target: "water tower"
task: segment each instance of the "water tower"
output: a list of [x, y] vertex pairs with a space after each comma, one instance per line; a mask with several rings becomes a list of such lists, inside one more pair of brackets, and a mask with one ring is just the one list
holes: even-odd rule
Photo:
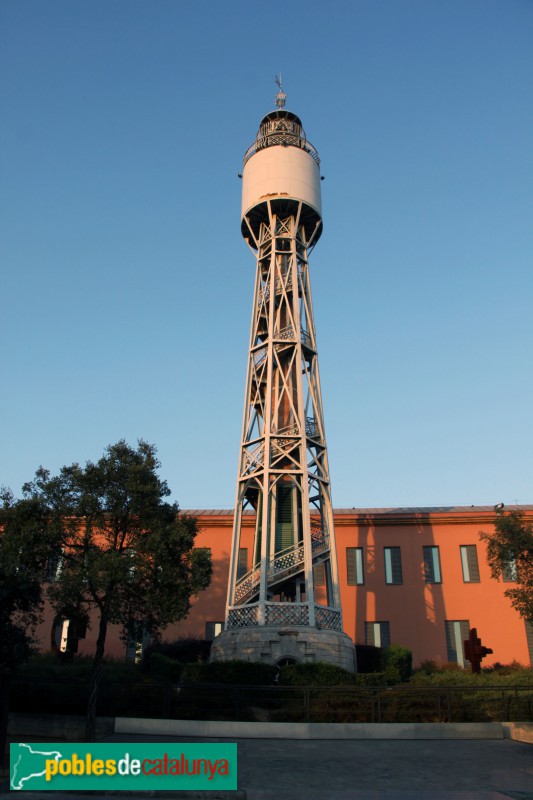
[[239, 659], [277, 663], [327, 661], [354, 671], [354, 648], [351, 639], [343, 633], [329, 474], [308, 261], [308, 257], [322, 234], [320, 158], [305, 134], [299, 116], [284, 109], [286, 97], [278, 80], [277, 108], [262, 119], [256, 139], [245, 154], [242, 176], [242, 235], [256, 257], [256, 275], [254, 291], [225, 627], [212, 644], [211, 660]]

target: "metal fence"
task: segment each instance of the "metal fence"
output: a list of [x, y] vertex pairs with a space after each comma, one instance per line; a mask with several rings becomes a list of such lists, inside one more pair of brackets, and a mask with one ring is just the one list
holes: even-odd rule
[[[355, 722], [473, 722], [504, 721], [533, 721], [533, 686], [442, 686], [438, 687], [401, 685], [395, 686], [290, 687], [207, 684], [121, 683], [104, 682], [101, 686], [98, 704], [98, 715], [195, 720], [350, 723]], [[16, 678], [12, 683], [10, 711], [35, 713], [84, 714], [89, 683]]]

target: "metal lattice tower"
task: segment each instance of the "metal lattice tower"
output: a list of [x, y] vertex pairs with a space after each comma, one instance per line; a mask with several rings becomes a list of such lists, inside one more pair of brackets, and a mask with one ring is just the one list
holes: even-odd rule
[[[234, 523], [225, 630], [213, 643], [213, 659], [242, 657], [252, 660], [330, 660], [353, 669], [353, 648], [342, 627], [331, 497], [308, 259], [322, 232], [320, 178], [320, 161], [316, 150], [307, 140], [299, 117], [283, 108], [285, 96], [278, 80], [280, 91], [276, 99], [277, 109], [263, 117], [256, 139], [244, 156], [242, 207], [242, 234], [257, 258]], [[246, 511], [255, 512], [255, 528], [250, 570], [240, 562], [244, 539], [243, 528], [250, 521]], [[274, 635], [289, 626], [299, 642], [279, 639]]]

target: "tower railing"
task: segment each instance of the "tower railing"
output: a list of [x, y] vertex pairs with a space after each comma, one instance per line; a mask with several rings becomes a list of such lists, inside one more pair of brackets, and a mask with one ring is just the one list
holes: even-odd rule
[[[293, 326], [291, 325], [274, 331], [274, 338], [283, 341], [296, 341], [295, 332]], [[310, 334], [301, 327], [300, 332], [301, 343], [312, 349], [312, 340]]]
[[[281, 294], [283, 290], [288, 291], [292, 288], [292, 277], [290, 273], [285, 279], [278, 278], [276, 279], [275, 288], [276, 295]], [[268, 284], [260, 291], [257, 305], [258, 309], [262, 304], [264, 302], [268, 301], [270, 297], [270, 285]]]
[[260, 581], [260, 566], [256, 566], [244, 575], [236, 582], [235, 593], [235, 600], [237, 603], [244, 602], [246, 598], [252, 596], [258, 590]]
[[309, 154], [315, 161], [320, 166], [320, 159], [314, 146], [303, 137], [288, 131], [275, 130], [265, 136], [258, 137], [246, 151], [243, 162], [244, 167], [251, 157], [260, 150], [273, 146], [293, 146], [303, 150]]
[[315, 605], [315, 618], [317, 627], [323, 629], [335, 630], [342, 631], [342, 624], [341, 613], [339, 609], [317, 605]]
[[267, 355], [267, 347], [263, 347], [257, 350], [253, 353], [254, 364], [256, 368], [266, 359]]
[[[296, 603], [292, 602], [278, 603], [267, 603], [265, 605], [265, 624], [273, 626], [301, 625], [306, 627], [309, 623], [309, 603]], [[259, 602], [230, 608], [228, 616], [227, 628], [231, 629], [259, 625]], [[316, 623], [316, 627], [320, 629], [342, 631], [341, 614], [339, 609], [313, 604]]]
[[228, 613], [227, 628], [237, 628], [251, 626], [257, 626], [259, 623], [259, 604], [257, 603], [230, 608]]
[[320, 434], [319, 428], [316, 419], [312, 417], [306, 417], [306, 435], [312, 438], [319, 438]]
[[[297, 543], [279, 551], [269, 563], [267, 573], [268, 581], [273, 583], [300, 572], [304, 565], [304, 544]], [[261, 570], [260, 565], [256, 565], [236, 581], [235, 589], [235, 603], [242, 603], [255, 594], [259, 588]], [[312, 556], [317, 557], [329, 551], [330, 546], [330, 536], [321, 526], [315, 524], [311, 529], [311, 538]]]
[[272, 433], [277, 436], [299, 436], [300, 431], [298, 423], [296, 423], [280, 428], [275, 428]]
[[265, 624], [274, 626], [281, 625], [309, 625], [309, 605], [306, 603], [294, 603], [278, 603], [266, 604]]

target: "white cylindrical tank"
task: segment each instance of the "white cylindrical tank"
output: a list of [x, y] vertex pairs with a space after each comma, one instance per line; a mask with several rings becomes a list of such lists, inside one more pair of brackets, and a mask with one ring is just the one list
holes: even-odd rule
[[[267, 222], [271, 213], [285, 215], [296, 213], [307, 235], [317, 241], [321, 233], [322, 223], [320, 160], [316, 150], [306, 137], [299, 117], [292, 112], [279, 108], [263, 117], [255, 140], [244, 157], [242, 197], [242, 221], [241, 228], [244, 238], [249, 241], [250, 233], [256, 238], [261, 222]], [[295, 207], [300, 206], [299, 212]]]
[[309, 206], [321, 217], [322, 213], [319, 166], [312, 156], [303, 149], [293, 146], [275, 145], [259, 150], [246, 162], [243, 172], [242, 203], [242, 213], [243, 217], [255, 206], [270, 198], [284, 197], [303, 202]]

